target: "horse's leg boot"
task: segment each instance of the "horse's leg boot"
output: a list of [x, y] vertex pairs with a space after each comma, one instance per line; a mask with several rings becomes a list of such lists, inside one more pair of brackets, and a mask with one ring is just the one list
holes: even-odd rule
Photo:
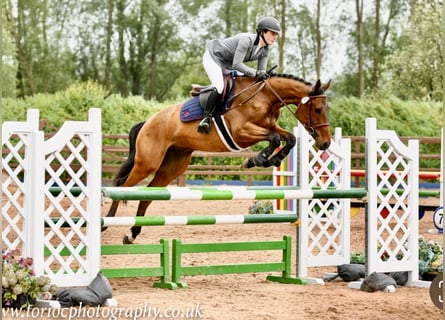
[[198, 126], [198, 132], [201, 133], [206, 133], [206, 134], [210, 133], [211, 125], [211, 119], [213, 114], [220, 99], [220, 95], [214, 87], [213, 87], [201, 93], [199, 97], [201, 105], [203, 108], [203, 118]]

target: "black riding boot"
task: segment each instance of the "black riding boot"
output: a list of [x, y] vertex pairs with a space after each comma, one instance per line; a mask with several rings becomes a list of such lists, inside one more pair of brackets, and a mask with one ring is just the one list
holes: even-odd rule
[[198, 133], [205, 133], [209, 134], [211, 127], [211, 121], [212, 115], [215, 110], [218, 103], [219, 103], [220, 95], [215, 88], [212, 88], [207, 91], [200, 93], [199, 97], [201, 105], [203, 108], [203, 118], [198, 126]]

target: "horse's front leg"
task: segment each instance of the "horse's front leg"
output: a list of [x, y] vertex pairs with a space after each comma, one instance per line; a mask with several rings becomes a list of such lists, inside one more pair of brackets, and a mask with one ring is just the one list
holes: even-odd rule
[[276, 125], [274, 129], [280, 137], [280, 141], [284, 141], [284, 147], [275, 154], [269, 159], [269, 161], [272, 165], [276, 167], [280, 166], [281, 163], [284, 158], [287, 157], [291, 150], [296, 144], [296, 138], [291, 132], [287, 131], [280, 127], [281, 126]]
[[269, 158], [272, 155], [276, 148], [280, 147], [280, 137], [278, 133], [273, 132], [270, 136], [269, 143], [269, 145], [257, 154], [255, 157], [249, 158], [244, 162], [243, 166], [244, 168], [261, 167], [267, 167], [271, 166], [271, 164]]
[[290, 135], [286, 136], [285, 144], [284, 147], [275, 154], [269, 159], [270, 164], [276, 167], [279, 167], [283, 159], [287, 157], [290, 152], [290, 150], [294, 147], [296, 143], [296, 139], [294, 135], [290, 134]]
[[[255, 166], [259, 166], [266, 167], [273, 166], [277, 167], [280, 166], [281, 162], [289, 153], [291, 149], [295, 146], [296, 142], [295, 136], [291, 133], [276, 125], [273, 129], [271, 137], [269, 140], [269, 145], [259, 153], [256, 157], [250, 158], [244, 162], [243, 168], [250, 168]], [[284, 146], [277, 153], [273, 155], [273, 153], [280, 145], [281, 141], [284, 141]]]

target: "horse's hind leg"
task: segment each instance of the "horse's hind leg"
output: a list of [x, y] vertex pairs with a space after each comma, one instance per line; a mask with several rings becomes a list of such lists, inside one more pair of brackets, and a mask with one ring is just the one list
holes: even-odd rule
[[[123, 244], [132, 244], [141, 231], [141, 227], [139, 226], [134, 226], [130, 228], [131, 232], [131, 235], [124, 235], [123, 240]], [[151, 203], [153, 201], [140, 201], [138, 207], [137, 211], [136, 216], [144, 216], [146, 211], [146, 210]], [[147, 186], [151, 186], [151, 183], [147, 185]]]
[[[192, 151], [187, 151], [175, 150], [169, 149], [166, 154], [163, 162], [160, 168], [156, 172], [152, 180], [147, 186], [150, 187], [163, 187], [168, 185], [172, 181], [179, 176], [186, 170], [191, 158]], [[141, 231], [141, 226], [133, 226], [130, 230], [132, 235], [125, 235], [123, 239], [124, 244], [132, 244]], [[146, 201], [140, 201], [138, 207], [136, 216], [144, 216], [147, 208], [152, 203], [151, 199]]]
[[[127, 159], [121, 166], [113, 182], [114, 186], [121, 186], [127, 181], [130, 174], [132, 174], [135, 165], [136, 147], [136, 142], [138, 134], [142, 128], [145, 122], [140, 122], [132, 127], [129, 134], [129, 154]], [[106, 217], [114, 217], [120, 202], [120, 200], [113, 200], [109, 210]], [[106, 231], [107, 227], [102, 227], [102, 231]], [[140, 175], [139, 178], [142, 179], [146, 177]], [[138, 170], [139, 174], [143, 171]], [[161, 163], [161, 157], [158, 162]]]
[[[141, 164], [133, 165], [133, 162], [131, 168], [127, 171], [129, 171], [128, 176], [125, 177], [125, 180], [121, 179], [119, 183], [114, 185], [126, 187], [133, 186], [145, 178], [149, 175], [152, 169], [148, 168], [140, 169], [143, 167]], [[116, 214], [120, 201], [121, 200], [113, 200], [111, 205], [106, 216], [107, 217], [114, 217]], [[102, 227], [102, 231], [107, 230], [107, 227]]]

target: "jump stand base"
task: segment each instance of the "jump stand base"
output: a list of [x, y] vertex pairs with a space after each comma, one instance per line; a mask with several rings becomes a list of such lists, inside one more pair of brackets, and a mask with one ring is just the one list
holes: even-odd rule
[[[293, 277], [286, 277], [269, 275], [266, 279], [270, 281], [275, 282], [286, 284], [293, 284], [306, 285], [307, 281], [305, 279]], [[187, 283], [183, 282], [178, 282], [174, 284], [179, 288], [185, 289], [189, 288], [188, 287]]]
[[295, 277], [286, 277], [269, 275], [266, 279], [270, 281], [282, 283], [287, 284], [295, 284], [306, 285], [307, 283], [308, 282], [304, 279]]
[[167, 289], [174, 290], [178, 288], [178, 285], [176, 283], [172, 282], [166, 282], [158, 281], [153, 283], [153, 287], [156, 288]]
[[188, 287], [187, 283], [183, 282], [176, 282], [176, 284], [178, 288], [187, 289]]
[[325, 285], [325, 281], [324, 280], [320, 278], [308, 277], [307, 279], [306, 277], [307, 284], [312, 285]]

